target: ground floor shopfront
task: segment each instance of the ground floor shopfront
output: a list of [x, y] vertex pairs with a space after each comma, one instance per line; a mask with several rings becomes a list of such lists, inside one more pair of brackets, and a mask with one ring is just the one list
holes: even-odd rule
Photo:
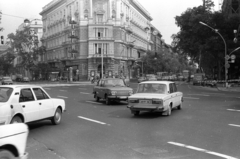
[[[89, 80], [91, 77], [100, 78], [102, 77], [102, 71], [103, 73], [103, 77], [115, 77], [134, 78], [138, 75], [139, 71], [139, 70], [134, 67], [134, 59], [128, 60], [119, 59], [113, 58], [108, 57], [103, 59], [103, 62], [101, 58], [95, 58], [79, 59], [69, 60], [71, 59], [60, 61], [62, 62], [57, 62], [51, 65], [53, 67], [60, 70], [58, 74], [54, 73], [55, 76], [58, 76], [58, 78], [66, 79], [72, 81], [78, 81]], [[103, 67], [102, 66], [103, 63]]]

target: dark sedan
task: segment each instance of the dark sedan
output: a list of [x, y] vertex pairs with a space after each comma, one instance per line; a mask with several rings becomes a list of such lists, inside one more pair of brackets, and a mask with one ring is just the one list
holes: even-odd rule
[[13, 83], [12, 79], [9, 77], [3, 77], [1, 81], [2, 85], [12, 85]]

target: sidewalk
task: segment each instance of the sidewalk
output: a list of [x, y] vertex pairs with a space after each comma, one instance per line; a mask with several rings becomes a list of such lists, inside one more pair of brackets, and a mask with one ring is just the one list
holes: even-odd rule
[[38, 85], [44, 87], [55, 87], [60, 86], [58, 87], [63, 86], [69, 86], [84, 85], [94, 85], [89, 81], [75, 81], [71, 82], [63, 81], [31, 81], [27, 83], [21, 82], [14, 82], [14, 85]]

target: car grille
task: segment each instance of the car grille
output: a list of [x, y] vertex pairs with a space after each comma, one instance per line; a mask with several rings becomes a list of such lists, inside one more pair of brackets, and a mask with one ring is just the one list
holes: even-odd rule
[[116, 95], [129, 95], [129, 92], [123, 91], [117, 91]]

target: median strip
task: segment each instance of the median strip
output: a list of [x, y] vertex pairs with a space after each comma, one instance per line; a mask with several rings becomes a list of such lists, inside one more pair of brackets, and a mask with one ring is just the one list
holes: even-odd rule
[[97, 123], [103, 125], [108, 125], [110, 124], [106, 124], [106, 123], [95, 120], [84, 117], [80, 116], [78, 116], [78, 118], [86, 120]]
[[173, 142], [167, 142], [170, 144], [177, 146], [186, 148], [201, 152], [209, 154], [220, 157], [228, 159], [237, 159], [237, 158], [223, 154], [207, 150], [192, 146], [179, 143]]

